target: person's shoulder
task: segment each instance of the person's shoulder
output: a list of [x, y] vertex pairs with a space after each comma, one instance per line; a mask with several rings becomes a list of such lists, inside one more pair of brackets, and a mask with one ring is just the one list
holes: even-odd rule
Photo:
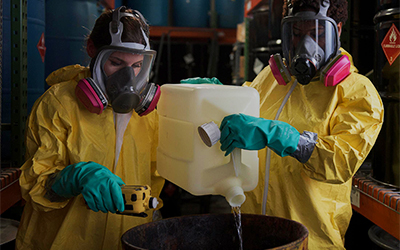
[[46, 81], [50, 86], [44, 95], [45, 99], [54, 101], [57, 100], [61, 102], [76, 101], [75, 94], [75, 87], [79, 80], [90, 76], [90, 72], [89, 68], [78, 65], [69, 65], [71, 66], [66, 66], [57, 70], [52, 73], [47, 77]]
[[260, 94], [271, 91], [272, 89], [276, 87], [277, 83], [273, 75], [269, 66], [267, 66], [258, 74], [252, 82], [244, 82], [243, 86], [255, 88]]
[[48, 90], [37, 100], [37, 105], [39, 109], [54, 110], [54, 112], [61, 109], [69, 112], [70, 108], [74, 108], [76, 106], [77, 100], [75, 93], [76, 82], [72, 80], [61, 82], [50, 86]]
[[340, 91], [344, 97], [346, 97], [351, 100], [352, 99], [361, 99], [359, 98], [368, 99], [380, 99], [379, 94], [377, 90], [373, 84], [370, 79], [363, 75], [355, 72], [353, 72], [349, 75], [340, 83], [336, 86], [342, 91]]
[[243, 86], [254, 87], [252, 88], [257, 88], [261, 85], [264, 85], [266, 81], [267, 82], [270, 82], [271, 75], [273, 77], [269, 66], [267, 66], [255, 77], [253, 81], [246, 81], [243, 85]]
[[47, 84], [51, 86], [59, 83], [71, 80], [78, 81], [83, 78], [91, 76], [90, 75], [90, 68], [86, 67], [76, 64], [77, 65], [71, 65], [63, 67], [51, 73], [46, 79]]
[[355, 89], [368, 87], [369, 88], [375, 89], [375, 87], [369, 78], [364, 75], [360, 74], [356, 72], [352, 72], [337, 86], [341, 86], [347, 88], [351, 88]]

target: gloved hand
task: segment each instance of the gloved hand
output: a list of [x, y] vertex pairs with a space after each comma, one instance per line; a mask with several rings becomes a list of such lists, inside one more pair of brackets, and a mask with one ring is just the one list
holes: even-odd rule
[[285, 122], [274, 120], [269, 120], [241, 114], [235, 114], [224, 117], [220, 127], [221, 133], [220, 144], [221, 142], [221, 150], [226, 151], [225, 156], [226, 156], [232, 152], [234, 148], [238, 148], [250, 150], [259, 150], [264, 148], [267, 146], [277, 154], [283, 157], [291, 154], [296, 151], [300, 136], [300, 133], [293, 127]]
[[116, 210], [123, 212], [125, 208], [121, 188], [120, 186], [125, 184], [122, 179], [111, 172], [110, 170], [103, 166], [94, 162], [81, 162], [76, 164], [70, 165], [57, 174], [57, 176], [51, 188], [57, 195], [68, 198], [82, 194], [89, 208], [96, 212], [100, 210], [105, 213], [109, 211], [116, 214]]
[[179, 82], [181, 83], [194, 84], [211, 84], [224, 85], [215, 77], [211, 78], [205, 78], [195, 77], [197, 78], [191, 78], [183, 79]]

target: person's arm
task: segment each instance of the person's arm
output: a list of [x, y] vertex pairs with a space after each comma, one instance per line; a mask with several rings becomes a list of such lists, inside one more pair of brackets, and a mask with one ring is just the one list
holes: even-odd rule
[[69, 157], [70, 150], [67, 146], [72, 142], [67, 138], [73, 128], [69, 113], [65, 110], [65, 106], [55, 97], [52, 91], [48, 91], [34, 106], [31, 113], [28, 121], [26, 145], [27, 145], [27, 160], [22, 167], [22, 173], [20, 179], [21, 190], [24, 199], [32, 204], [36, 210], [44, 211], [48, 211], [65, 207], [68, 203], [70, 198], [82, 194], [88, 206], [94, 211], [113, 212], [124, 210], [124, 204], [120, 186], [124, 184], [122, 180], [105, 167], [99, 164], [92, 162], [74, 162]]
[[121, 186], [125, 185], [121, 178], [112, 173], [109, 169], [95, 162], [80, 162], [78, 163], [69, 165], [50, 179], [48, 179], [46, 184], [48, 188], [46, 195], [51, 194], [49, 200], [52, 201], [51, 198], [57, 196], [67, 198], [71, 198], [82, 194], [85, 201], [89, 208], [96, 212], [101, 211], [105, 213], [109, 212], [116, 213], [117, 211], [122, 212], [125, 210]]
[[383, 106], [378, 93], [370, 81], [364, 76], [357, 74], [353, 74], [348, 80], [337, 85], [339, 103], [330, 119], [330, 135], [319, 135], [316, 146], [309, 160], [303, 165], [306, 174], [312, 178], [318, 180], [331, 183], [343, 183], [352, 178], [367, 156], [374, 144], [382, 126], [383, 120]]
[[48, 211], [65, 207], [69, 201], [67, 200], [52, 203], [44, 197], [46, 193], [46, 184], [48, 177], [61, 171], [70, 164], [66, 142], [68, 133], [69, 119], [69, 114], [63, 109], [63, 105], [53, 96], [51, 92], [48, 92], [37, 101], [33, 107], [27, 122], [26, 133], [26, 161], [21, 168], [22, 171], [20, 179], [21, 190], [23, 198], [27, 201], [32, 200], [33, 207], [37, 210]]
[[258, 150], [269, 147], [277, 154], [283, 157], [293, 154], [296, 150], [299, 142], [300, 134], [296, 129], [289, 124], [281, 121], [277, 121], [241, 114], [235, 114], [224, 117], [224, 118], [220, 125], [221, 135], [220, 142], [222, 151], [226, 151], [225, 156], [231, 153], [235, 148], [239, 148], [249, 150]]
[[[342, 183], [347, 181], [354, 175], [365, 159], [373, 146], [382, 126], [383, 118], [383, 106], [378, 93], [370, 81], [365, 77], [359, 74], [353, 73], [343, 82], [336, 86], [337, 90], [339, 103], [330, 119], [329, 135], [316, 134], [311, 132], [302, 131], [297, 148], [291, 155], [299, 161], [303, 163], [305, 173], [311, 178], [322, 181], [332, 183]], [[258, 76], [258, 81], [269, 82], [274, 80], [270, 78], [272, 75], [267, 72]], [[309, 155], [309, 159], [306, 157], [298, 157], [298, 154], [304, 152], [303, 156]], [[243, 86], [254, 86], [247, 81]], [[258, 88], [257, 91], [265, 91], [264, 88]], [[300, 147], [306, 146], [303, 150]], [[269, 70], [268, 66], [264, 70]]]

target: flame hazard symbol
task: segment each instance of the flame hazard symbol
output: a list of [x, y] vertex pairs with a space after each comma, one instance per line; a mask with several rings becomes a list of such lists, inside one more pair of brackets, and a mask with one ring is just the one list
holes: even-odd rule
[[400, 53], [400, 41], [399, 36], [400, 38], [400, 33], [396, 26], [393, 23], [391, 27], [389, 30], [386, 35], [381, 44], [381, 46], [390, 65], [394, 62], [399, 55]]

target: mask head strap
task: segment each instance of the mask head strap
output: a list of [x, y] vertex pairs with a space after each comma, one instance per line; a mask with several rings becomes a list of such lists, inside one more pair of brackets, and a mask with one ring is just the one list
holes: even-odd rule
[[[320, 3], [320, 7], [318, 15], [319, 14], [323, 16], [327, 16], [327, 12], [330, 6], [330, 0], [321, 0]], [[293, 10], [294, 6], [293, 8], [292, 0], [288, 0], [287, 3], [288, 11], [288, 15], [286, 16], [290, 16], [294, 15]]]
[[293, 5], [291, 0], [288, 0], [287, 2], [288, 12], [288, 16], [292, 16], [293, 14]]
[[321, 0], [319, 13], [324, 16], [327, 16], [327, 13], [330, 6], [330, 1], [328, 0]]
[[150, 50], [149, 39], [141, 27], [141, 29], [142, 35], [145, 41], [146, 45], [144, 45], [139, 43], [131, 42], [122, 42], [123, 24], [121, 21], [121, 18], [126, 17], [138, 18], [144, 22], [145, 24], [145, 20], [141, 13], [135, 10], [133, 14], [125, 12], [126, 8], [125, 6], [121, 6], [113, 11], [113, 19], [110, 23], [109, 26], [109, 30], [111, 37], [111, 44], [109, 45], [116, 46], [125, 47], [133, 49], [142, 50]]

